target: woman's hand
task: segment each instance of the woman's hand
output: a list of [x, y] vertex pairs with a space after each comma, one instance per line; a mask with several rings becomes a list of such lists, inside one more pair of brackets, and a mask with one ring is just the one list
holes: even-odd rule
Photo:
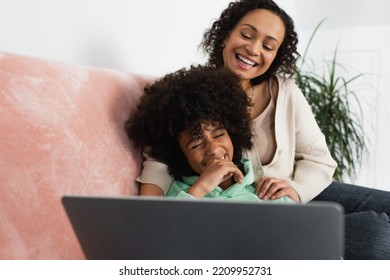
[[219, 185], [229, 179], [233, 177], [235, 182], [241, 183], [244, 177], [242, 173], [238, 167], [232, 162], [224, 160], [214, 159], [209, 161], [197, 180], [191, 187], [188, 191], [188, 193], [196, 197], [203, 197], [207, 194], [215, 189]]
[[264, 176], [258, 180], [256, 187], [256, 194], [264, 200], [272, 200], [280, 198], [284, 196], [288, 196], [291, 199], [297, 203], [299, 203], [299, 198], [298, 194], [293, 187], [283, 180], [271, 177]]

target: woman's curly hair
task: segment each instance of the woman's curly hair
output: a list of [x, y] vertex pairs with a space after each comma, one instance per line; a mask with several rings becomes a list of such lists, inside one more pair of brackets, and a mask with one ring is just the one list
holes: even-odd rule
[[211, 122], [223, 126], [227, 131], [232, 141], [234, 149], [233, 162], [238, 163], [242, 156], [243, 149], [250, 149], [252, 145], [251, 121], [249, 111], [251, 101], [242, 89], [237, 78], [229, 71], [222, 68], [218, 69], [205, 66], [193, 66], [189, 69], [182, 69], [167, 75], [153, 84], [149, 88], [145, 88], [145, 94], [141, 96], [137, 109], [124, 124], [127, 134], [137, 147], [148, 148], [150, 156], [167, 164], [170, 173], [179, 179], [183, 176], [195, 175], [190, 167], [178, 143], [178, 135], [188, 128], [194, 135], [203, 135], [201, 124], [205, 122]]
[[251, 80], [252, 85], [258, 84], [268, 79], [276, 74], [281, 74], [285, 76], [292, 76], [296, 70], [296, 62], [300, 55], [297, 50], [298, 39], [297, 34], [294, 28], [294, 23], [291, 17], [275, 3], [271, 0], [242, 0], [235, 2], [231, 2], [225, 10], [221, 14], [220, 18], [212, 24], [211, 28], [206, 30], [203, 36], [203, 39], [199, 47], [203, 49], [209, 56], [208, 65], [212, 67], [219, 68], [224, 65], [223, 56], [223, 43], [236, 25], [247, 13], [255, 9], [265, 9], [279, 16], [284, 24], [285, 30], [285, 37], [270, 68], [262, 75]]

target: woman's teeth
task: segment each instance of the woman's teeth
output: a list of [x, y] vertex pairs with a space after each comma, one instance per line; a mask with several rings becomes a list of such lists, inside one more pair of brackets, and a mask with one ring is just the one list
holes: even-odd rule
[[237, 58], [242, 62], [250, 66], [255, 66], [256, 63], [240, 55], [237, 55]]

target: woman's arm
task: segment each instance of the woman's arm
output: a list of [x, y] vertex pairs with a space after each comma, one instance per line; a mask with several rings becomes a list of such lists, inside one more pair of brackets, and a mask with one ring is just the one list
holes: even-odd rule
[[310, 106], [303, 94], [296, 84], [291, 81], [290, 86], [287, 90], [291, 95], [291, 105], [288, 107], [293, 108], [293, 114], [285, 116], [293, 120], [291, 133], [291, 137], [295, 141], [290, 141], [293, 146], [290, 147], [293, 152], [294, 157], [292, 162], [293, 172], [290, 183], [299, 194], [302, 203], [307, 203], [325, 189], [332, 182], [334, 171], [338, 165], [332, 157], [326, 142], [325, 137], [318, 125]]
[[[275, 116], [275, 131], [277, 147], [273, 160], [268, 164], [262, 167], [266, 176], [279, 179], [296, 191], [299, 196], [300, 203], [306, 203], [312, 199], [321, 192], [332, 182], [333, 174], [338, 164], [332, 158], [326, 143], [325, 138], [318, 125], [306, 99], [293, 80], [279, 80], [280, 85]], [[276, 193], [269, 192], [266, 196], [270, 198]]]
[[140, 190], [139, 195], [142, 196], [164, 196], [164, 192], [163, 192], [162, 188], [156, 185], [147, 183], [142, 183], [140, 186]]
[[167, 165], [152, 158], [145, 154], [144, 155], [145, 159], [143, 163], [143, 168], [141, 173], [137, 180], [140, 184], [140, 195], [155, 196], [165, 196], [168, 190], [174, 179], [169, 173]]

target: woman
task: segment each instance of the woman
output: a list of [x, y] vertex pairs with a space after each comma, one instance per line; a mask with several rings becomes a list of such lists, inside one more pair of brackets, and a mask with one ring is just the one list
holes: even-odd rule
[[[243, 157], [243, 150], [252, 149], [252, 121], [248, 109], [251, 105], [251, 101], [242, 88], [237, 77], [228, 69], [199, 66], [186, 69], [181, 69], [165, 76], [154, 83], [141, 98], [137, 111], [133, 112], [125, 124], [127, 134], [136, 146], [141, 147], [149, 146], [154, 159], [165, 162], [169, 171], [175, 179], [171, 185], [166, 195], [172, 197], [191, 199], [203, 198], [212, 199], [263, 202], [255, 192], [253, 169], [250, 161]], [[286, 196], [271, 202], [278, 203], [294, 203]]]
[[[332, 182], [332, 178], [336, 165], [329, 152], [325, 140], [303, 95], [290, 77], [294, 74], [296, 60], [300, 56], [297, 52], [297, 37], [292, 19], [271, 0], [244, 0], [232, 3], [222, 12], [220, 17], [205, 34], [201, 45], [209, 57], [209, 65], [216, 68], [225, 67], [240, 77], [242, 87], [251, 99], [253, 104], [250, 112], [253, 120], [254, 147], [247, 155], [253, 163], [254, 170], [257, 175], [257, 193], [263, 200], [274, 199], [286, 196], [297, 202], [304, 203], [314, 200], [334, 201], [343, 205], [346, 214], [346, 259], [390, 259], [390, 227], [389, 223], [390, 207], [390, 193], [383, 191]], [[144, 168], [139, 180], [141, 184], [140, 195], [164, 195], [173, 179], [169, 175], [164, 164], [149, 159], [144, 162]]]

